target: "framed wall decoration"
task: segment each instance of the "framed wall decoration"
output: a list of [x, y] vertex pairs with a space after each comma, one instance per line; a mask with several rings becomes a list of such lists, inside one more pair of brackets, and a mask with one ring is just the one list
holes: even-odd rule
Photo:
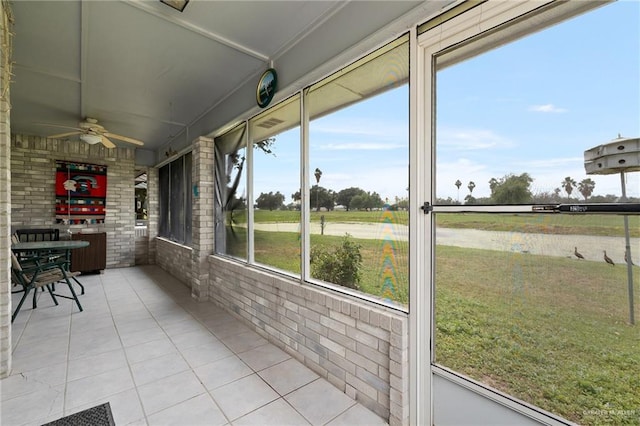
[[68, 224], [93, 224], [104, 223], [106, 211], [105, 211], [107, 187], [107, 166], [75, 162], [56, 161], [56, 180], [55, 185], [56, 207], [56, 222]]
[[273, 98], [275, 93], [277, 89], [277, 82], [278, 82], [276, 69], [269, 68], [262, 74], [257, 85], [256, 92], [256, 100], [259, 107], [263, 108], [267, 107]]

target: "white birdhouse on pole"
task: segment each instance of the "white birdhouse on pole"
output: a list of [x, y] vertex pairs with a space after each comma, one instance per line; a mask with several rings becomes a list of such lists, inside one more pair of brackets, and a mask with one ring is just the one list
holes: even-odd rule
[[619, 137], [606, 144], [600, 145], [584, 152], [584, 161], [585, 169], [587, 174], [609, 174], [640, 171], [640, 138], [625, 138]]
[[[620, 173], [621, 179], [622, 195], [621, 202], [625, 203], [627, 201], [625, 175], [626, 172], [640, 171], [640, 138], [623, 138], [619, 134], [617, 138], [606, 144], [600, 145], [584, 152], [584, 165], [587, 174], [609, 174]], [[624, 214], [625, 242], [625, 257], [627, 265], [629, 304], [629, 320], [631, 324], [635, 324], [634, 313], [633, 278], [633, 273], [628, 219], [628, 215]]]

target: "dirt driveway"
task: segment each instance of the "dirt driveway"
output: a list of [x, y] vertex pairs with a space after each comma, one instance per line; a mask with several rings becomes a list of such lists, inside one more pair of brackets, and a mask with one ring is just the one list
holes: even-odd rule
[[[489, 249], [565, 257], [573, 257], [574, 247], [578, 247], [578, 251], [588, 260], [603, 261], [603, 249], [617, 263], [624, 264], [625, 241], [623, 237], [612, 237], [577, 235], [558, 235], [492, 231], [487, 231], [468, 229], [438, 228], [436, 232], [437, 244], [472, 248]], [[383, 239], [390, 236], [397, 240], [408, 241], [408, 227], [404, 225], [382, 225], [370, 223], [336, 223], [332, 222], [325, 225], [324, 235], [341, 236], [347, 233], [356, 238], [369, 239]], [[290, 223], [257, 223], [255, 229], [267, 231], [294, 232], [299, 231], [299, 225]], [[631, 238], [631, 245], [633, 263], [640, 264], [640, 238]], [[312, 223], [311, 234], [321, 234], [320, 224]]]

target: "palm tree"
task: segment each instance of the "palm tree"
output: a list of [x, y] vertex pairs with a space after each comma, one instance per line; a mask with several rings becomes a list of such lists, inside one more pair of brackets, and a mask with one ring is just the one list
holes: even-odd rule
[[588, 179], [583, 179], [578, 185], [578, 189], [579, 191], [583, 196], [586, 202], [589, 196], [591, 196], [595, 187], [595, 182], [590, 178], [586, 178]]
[[455, 186], [456, 186], [458, 190], [457, 198], [458, 204], [459, 202], [459, 190], [462, 184], [462, 182], [458, 179], [457, 181], [456, 179]]
[[573, 190], [577, 185], [576, 181], [572, 178], [568, 176], [567, 176], [561, 184], [562, 188], [564, 189], [568, 196], [568, 200], [570, 200], [570, 197]]
[[473, 190], [476, 186], [476, 184], [472, 181], [471, 180], [468, 184], [468, 188], [470, 192], [470, 196], [471, 195]]
[[318, 168], [316, 168], [314, 174], [317, 184], [318, 187], [316, 193], [316, 211], [319, 211], [319, 182], [322, 175], [322, 171]]

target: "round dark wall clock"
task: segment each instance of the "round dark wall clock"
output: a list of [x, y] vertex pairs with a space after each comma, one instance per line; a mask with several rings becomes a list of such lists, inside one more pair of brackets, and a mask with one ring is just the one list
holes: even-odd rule
[[261, 76], [258, 83], [256, 90], [256, 97], [257, 103], [259, 107], [264, 108], [269, 105], [277, 89], [277, 74], [275, 69], [271, 68], [265, 71]]

